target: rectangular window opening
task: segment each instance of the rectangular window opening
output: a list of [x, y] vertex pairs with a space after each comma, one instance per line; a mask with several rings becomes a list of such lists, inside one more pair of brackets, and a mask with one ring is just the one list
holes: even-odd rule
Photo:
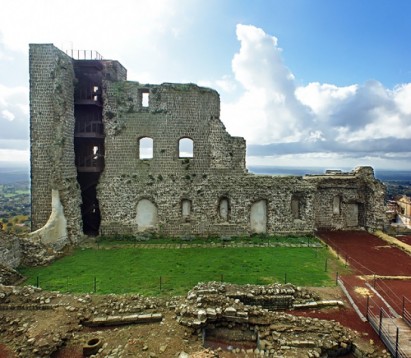
[[148, 107], [149, 105], [149, 92], [142, 92], [142, 107]]

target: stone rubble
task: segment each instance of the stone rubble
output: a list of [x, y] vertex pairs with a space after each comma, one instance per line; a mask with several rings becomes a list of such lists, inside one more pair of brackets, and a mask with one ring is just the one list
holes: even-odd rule
[[[337, 356], [350, 353], [354, 348], [353, 344], [355, 333], [334, 321], [321, 320], [316, 318], [299, 317], [282, 311], [273, 311], [272, 308], [277, 309], [284, 301], [290, 305], [282, 309], [292, 309], [295, 301], [300, 305], [306, 302], [312, 302], [320, 297], [306, 290], [289, 284], [285, 285], [276, 284], [267, 286], [244, 285], [240, 286], [214, 282], [204, 284], [199, 284], [188, 293], [186, 301], [176, 307], [177, 321], [181, 324], [190, 328], [196, 334], [204, 338], [208, 335], [219, 337], [238, 344], [240, 348], [231, 347], [231, 351], [251, 354], [255, 356], [274, 357], [290, 356], [313, 357]], [[241, 348], [245, 340], [253, 341], [256, 345], [256, 349], [247, 349]], [[285, 301], [280, 298], [285, 297]]]
[[[250, 357], [324, 357], [328, 354], [339, 354], [350, 351], [354, 346], [356, 334], [336, 322], [292, 315], [292, 310], [273, 311], [262, 306], [261, 301], [268, 307], [269, 300], [298, 304], [320, 300], [319, 296], [308, 290], [291, 285], [270, 285], [266, 286], [248, 285], [241, 286], [217, 282], [197, 284], [185, 297], [162, 298], [146, 297], [137, 294], [125, 295], [93, 295], [87, 294], [75, 295], [44, 291], [35, 287], [0, 286], [0, 332], [1, 342], [12, 349], [17, 357], [46, 357], [68, 345], [84, 344], [84, 337], [101, 339], [103, 344], [94, 357], [107, 357], [116, 358], [129, 356], [146, 357], [176, 357], [205, 358], [225, 357], [223, 349], [228, 349], [237, 356]], [[134, 324], [106, 327], [101, 331], [84, 331], [86, 322], [103, 317], [149, 317], [162, 315], [162, 322], [145, 324], [139, 336], [131, 335]], [[229, 347], [201, 348], [203, 340], [221, 337], [231, 343]], [[377, 350], [360, 351], [362, 357], [386, 357], [390, 356]], [[286, 296], [288, 300], [282, 301], [280, 296]], [[255, 345], [251, 347], [246, 345], [251, 342]], [[158, 335], [158, 330], [164, 333]]]

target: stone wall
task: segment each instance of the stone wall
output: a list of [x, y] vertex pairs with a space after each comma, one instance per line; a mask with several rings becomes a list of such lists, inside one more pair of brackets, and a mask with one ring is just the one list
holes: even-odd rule
[[17, 237], [9, 235], [4, 235], [6, 236], [0, 238], [0, 264], [9, 267], [13, 268], [17, 268], [20, 264], [22, 259], [22, 252], [19, 239]]
[[[218, 93], [214, 90], [190, 84], [178, 84], [144, 85], [137, 82], [126, 81], [126, 69], [116, 61], [101, 60], [103, 84], [102, 93], [104, 131], [104, 168], [97, 187], [97, 198], [101, 215], [100, 234], [135, 234], [142, 231], [152, 231], [165, 235], [248, 235], [254, 233], [269, 233], [311, 232], [317, 229], [380, 229], [384, 223], [383, 202], [384, 187], [374, 177], [372, 168], [360, 168], [348, 173], [335, 172], [318, 175], [279, 177], [248, 174], [245, 164], [246, 143], [243, 138], [229, 136], [220, 118], [220, 101]], [[71, 239], [80, 234], [81, 216], [79, 208], [81, 201], [75, 173], [73, 144], [73, 73], [72, 60], [51, 45], [32, 45], [30, 55], [33, 228], [45, 223], [49, 214], [51, 189], [59, 189]], [[191, 140], [192, 150], [180, 147], [180, 140]], [[144, 148], [143, 140], [151, 140], [152, 148]], [[145, 151], [152, 154], [144, 156]]]
[[44, 45], [30, 44], [30, 119], [31, 161], [31, 191], [32, 213], [32, 230], [38, 229], [45, 225], [51, 213], [51, 195], [53, 189], [59, 190], [61, 199], [67, 219], [67, 230], [71, 239], [75, 240], [81, 233], [81, 223], [80, 207], [81, 199], [76, 177], [77, 175], [74, 158], [74, 87], [73, 83], [75, 79], [73, 70], [72, 59], [51, 44]]

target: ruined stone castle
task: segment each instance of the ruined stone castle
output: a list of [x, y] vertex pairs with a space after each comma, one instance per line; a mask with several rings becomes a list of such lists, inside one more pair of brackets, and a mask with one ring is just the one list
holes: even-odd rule
[[203, 235], [248, 235], [254, 233], [270, 233], [312, 232], [319, 229], [374, 229], [382, 227], [384, 222], [384, 187], [375, 177], [371, 167], [360, 167], [348, 173], [330, 171], [322, 175], [288, 176], [263, 176], [248, 173], [245, 162], [246, 143], [243, 138], [230, 136], [221, 121], [219, 94], [214, 90], [191, 84], [167, 84], [155, 85], [126, 81], [127, 70], [117, 61], [102, 59], [97, 53], [84, 51], [68, 55], [51, 44], [31, 44], [30, 49], [30, 100], [32, 223], [33, 231], [47, 226], [55, 236], [64, 235], [74, 241], [84, 233], [93, 235], [136, 234], [147, 231], [170, 236]]

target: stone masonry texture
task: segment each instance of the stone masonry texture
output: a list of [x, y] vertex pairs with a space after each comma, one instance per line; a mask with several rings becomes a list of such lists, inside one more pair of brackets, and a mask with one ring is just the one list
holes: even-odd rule
[[[263, 233], [311, 233], [316, 230], [357, 229], [373, 230], [382, 228], [385, 218], [383, 207], [385, 187], [375, 178], [372, 167], [359, 167], [348, 173], [332, 172], [321, 175], [289, 176], [262, 176], [248, 173], [245, 163], [246, 142], [243, 138], [230, 136], [220, 119], [220, 95], [214, 90], [191, 84], [143, 84], [126, 80], [126, 71], [117, 61], [101, 60], [103, 82], [101, 91], [104, 132], [104, 168], [99, 179], [96, 192], [101, 217], [99, 235], [136, 235], [143, 230], [169, 236], [206, 235], [250, 235], [257, 230], [252, 226], [251, 209], [255, 203], [262, 202], [262, 211], [253, 219], [262, 223]], [[69, 237], [73, 243], [82, 234], [81, 191], [76, 178], [74, 135], [75, 118], [74, 113], [75, 60], [71, 58], [50, 44], [30, 45], [31, 166], [33, 230], [44, 225], [51, 211], [51, 189], [59, 190], [67, 221]], [[140, 148], [141, 138], [150, 138], [152, 142], [152, 158], [142, 158], [144, 148]], [[191, 139], [193, 146], [192, 152], [188, 155], [179, 150], [180, 139]], [[148, 200], [153, 205], [138, 212], [138, 202]], [[220, 208], [222, 201], [227, 214], [222, 215]], [[183, 209], [183, 201], [191, 204]], [[142, 100], [148, 96], [148, 104]]]

